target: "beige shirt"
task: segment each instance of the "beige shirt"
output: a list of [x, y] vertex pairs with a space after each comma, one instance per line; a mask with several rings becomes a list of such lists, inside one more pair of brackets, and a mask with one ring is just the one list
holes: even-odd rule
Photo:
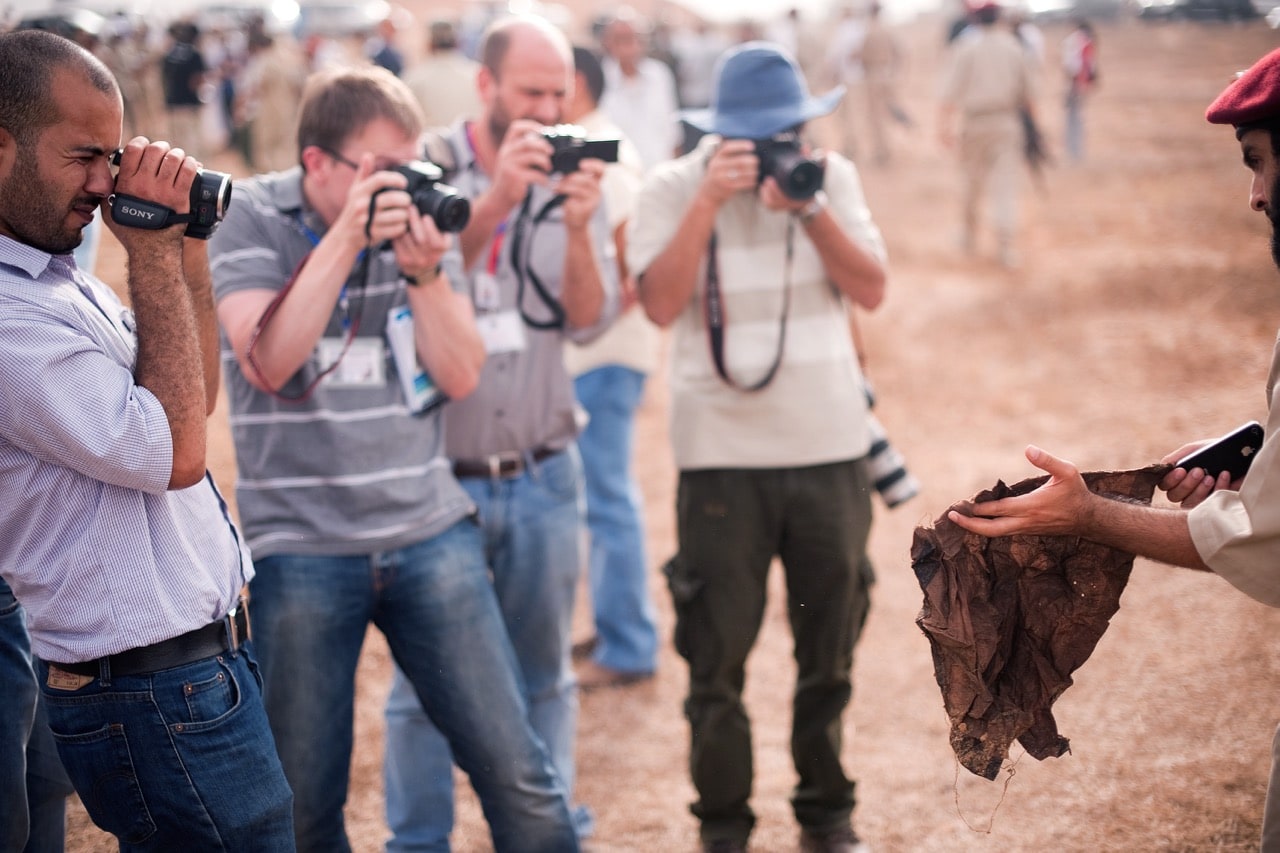
[[1265, 427], [1266, 437], [1238, 492], [1226, 490], [1216, 492], [1189, 513], [1188, 523], [1195, 547], [1210, 569], [1249, 596], [1265, 604], [1280, 607], [1280, 409], [1276, 394], [1280, 378], [1280, 343], [1278, 339], [1267, 387], [1269, 413]]
[[945, 103], [954, 104], [961, 114], [971, 118], [993, 114], [1012, 114], [1019, 108], [1033, 99], [1032, 78], [1026, 53], [1014, 35], [1005, 28], [996, 27], [972, 27], [958, 38], [951, 50], [943, 77], [940, 99]]
[[[642, 307], [637, 304], [631, 306], [598, 338], [586, 344], [567, 343], [565, 349], [565, 365], [571, 376], [575, 377], [592, 369], [608, 365], [620, 365], [648, 375], [656, 369], [662, 332], [647, 318]], [[611, 233], [630, 218], [641, 183], [643, 168], [639, 153], [613, 122], [597, 110], [580, 118], [579, 123], [587, 133], [588, 138], [620, 138], [619, 161], [606, 166], [601, 188]]]
[[[717, 468], [789, 468], [831, 463], [864, 457], [870, 446], [864, 383], [852, 345], [843, 297], [829, 281], [817, 251], [794, 216], [764, 208], [753, 193], [742, 192], [721, 206], [716, 223], [720, 277], [725, 323], [725, 359], [729, 374], [744, 386], [753, 384], [766, 374], [776, 355], [783, 327], [784, 282], [790, 279], [791, 295], [781, 365], [771, 384], [757, 392], [744, 392], [722, 381], [711, 357], [704, 305], [706, 259], [704, 255], [695, 294], [673, 325], [670, 355], [671, 433], [676, 464], [682, 470]], [[693, 153], [657, 167], [647, 178], [628, 230], [627, 260], [633, 273], [642, 273], [671, 241], [702, 179], [707, 159], [719, 138], [708, 135]], [[853, 240], [883, 260], [884, 244], [867, 208], [856, 169], [849, 160], [829, 152], [824, 186], [832, 212]], [[788, 263], [786, 245], [790, 220], [794, 255]]]
[[478, 63], [454, 50], [442, 53], [429, 55], [420, 62], [405, 70], [403, 79], [423, 108], [426, 118], [425, 127], [432, 128], [451, 126], [458, 119], [474, 117], [479, 114], [480, 103], [477, 88]]

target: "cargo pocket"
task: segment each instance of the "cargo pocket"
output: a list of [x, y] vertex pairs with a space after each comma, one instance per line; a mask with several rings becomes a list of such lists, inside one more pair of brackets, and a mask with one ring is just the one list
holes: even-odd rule
[[663, 569], [672, 598], [676, 618], [673, 639], [675, 650], [687, 661], [692, 663], [692, 645], [691, 640], [694, 626], [700, 617], [696, 612], [699, 604], [704, 583], [701, 578], [688, 571], [681, 558], [677, 555], [667, 561]]

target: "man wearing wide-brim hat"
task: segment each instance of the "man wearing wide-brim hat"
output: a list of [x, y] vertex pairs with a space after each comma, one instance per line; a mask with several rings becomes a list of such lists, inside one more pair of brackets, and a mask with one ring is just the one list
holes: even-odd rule
[[776, 555], [785, 569], [798, 672], [791, 748], [799, 780], [791, 800], [805, 851], [865, 851], [853, 829], [854, 783], [843, 768], [840, 718], [850, 698], [852, 652], [866, 616], [873, 577], [865, 551], [871, 516], [867, 455], [871, 446], [865, 389], [845, 318], [850, 305], [875, 309], [885, 293], [885, 252], [852, 163], [835, 153], [815, 158], [800, 137], [806, 122], [834, 110], [843, 90], [812, 97], [794, 60], [773, 44], [751, 41], [725, 52], [716, 65], [713, 105], [683, 118], [708, 134], [693, 152], [654, 169], [643, 186], [628, 232], [628, 264], [638, 273], [640, 300], [652, 321], [673, 328], [671, 358], [671, 433], [679, 477], [677, 504], [678, 552], [665, 568], [676, 607], [676, 647], [690, 664], [690, 691], [685, 707], [692, 734], [690, 768], [698, 799], [693, 805], [704, 850], [744, 850], [755, 820], [749, 801], [752, 784], [751, 728], [742, 703], [744, 666], [761, 624], [769, 565]]

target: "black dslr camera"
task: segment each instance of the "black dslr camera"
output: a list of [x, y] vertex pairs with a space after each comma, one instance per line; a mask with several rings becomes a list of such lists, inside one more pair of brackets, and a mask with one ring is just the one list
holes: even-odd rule
[[392, 167], [387, 170], [404, 175], [408, 182], [405, 190], [410, 194], [412, 202], [420, 214], [431, 217], [440, 232], [461, 232], [470, 219], [470, 203], [457, 189], [442, 182], [443, 172], [439, 166], [429, 161], [419, 160], [404, 165]]
[[[175, 224], [186, 222], [185, 236], [207, 240], [221, 222], [230, 203], [232, 187], [231, 175], [200, 168], [190, 188], [190, 213], [181, 215], [164, 205], [131, 196], [113, 193], [109, 200], [113, 218], [118, 224], [149, 230], [159, 230]], [[124, 149], [117, 149], [110, 157], [113, 166], [118, 166]]]
[[553, 146], [551, 173], [569, 174], [577, 170], [583, 159], [593, 158], [608, 163], [615, 163], [618, 159], [619, 139], [587, 139], [585, 129], [575, 125], [562, 124], [543, 129], [543, 135]]
[[800, 136], [792, 130], [769, 138], [754, 141], [755, 151], [759, 164], [757, 183], [763, 182], [766, 176], [773, 176], [782, 192], [789, 198], [798, 201], [811, 199], [822, 188], [826, 166], [822, 161], [807, 157], [802, 153]]

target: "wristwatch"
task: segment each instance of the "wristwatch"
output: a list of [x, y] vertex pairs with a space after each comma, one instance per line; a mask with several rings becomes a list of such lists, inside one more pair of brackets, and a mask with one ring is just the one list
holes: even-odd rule
[[802, 224], [806, 224], [818, 215], [827, 205], [828, 199], [824, 191], [819, 190], [814, 196], [798, 213], [798, 219]]
[[422, 280], [401, 271], [400, 278], [407, 286], [414, 287], [421, 287], [422, 281], [431, 282], [438, 278], [442, 271], [442, 264], [437, 263], [431, 272], [426, 278]]

